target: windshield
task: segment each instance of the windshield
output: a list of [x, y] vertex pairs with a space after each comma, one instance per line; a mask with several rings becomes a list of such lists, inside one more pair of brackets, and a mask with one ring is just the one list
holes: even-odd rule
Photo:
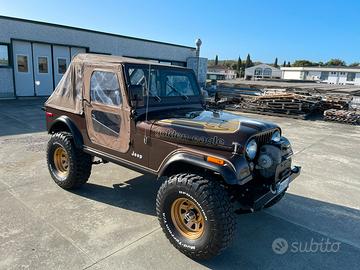
[[187, 100], [193, 96], [198, 96], [200, 95], [194, 74], [191, 71], [168, 67], [156, 66], [150, 66], [150, 71], [148, 65], [130, 65], [126, 67], [126, 74], [129, 85], [142, 85], [144, 90], [144, 97], [149, 93], [149, 97], [153, 97], [157, 102], [161, 102], [164, 98], [171, 97], [181, 97], [186, 100]]

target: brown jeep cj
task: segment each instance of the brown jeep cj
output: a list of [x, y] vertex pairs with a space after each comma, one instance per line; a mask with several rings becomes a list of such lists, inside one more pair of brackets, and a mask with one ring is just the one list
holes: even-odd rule
[[47, 160], [50, 173], [55, 182], [64, 189], [78, 188], [90, 178], [92, 163], [112, 162], [140, 172], [152, 174], [163, 180], [156, 199], [156, 210], [160, 224], [167, 237], [174, 246], [189, 257], [197, 259], [206, 259], [218, 254], [228, 246], [234, 234], [235, 228], [234, 209], [253, 211], [272, 206], [284, 196], [289, 184], [300, 172], [300, 167], [291, 167], [292, 150], [289, 141], [281, 135], [281, 129], [275, 124], [247, 118], [222, 111], [206, 109], [193, 71], [185, 68], [157, 64], [120, 57], [85, 54], [79, 54], [74, 59], [53, 93], [45, 104], [47, 127], [51, 137], [47, 149]]

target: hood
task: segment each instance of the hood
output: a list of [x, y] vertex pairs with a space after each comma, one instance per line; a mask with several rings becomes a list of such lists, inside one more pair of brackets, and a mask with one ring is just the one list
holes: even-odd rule
[[267, 130], [278, 128], [278, 126], [272, 123], [263, 121], [256, 120], [226, 112], [218, 111], [192, 111], [184, 113], [184, 115], [171, 118], [167, 118], [154, 121], [152, 128], [152, 135], [159, 138], [170, 141], [177, 142], [181, 144], [189, 144], [206, 146], [219, 148], [218, 147], [233, 148], [233, 141], [244, 145], [249, 137]]

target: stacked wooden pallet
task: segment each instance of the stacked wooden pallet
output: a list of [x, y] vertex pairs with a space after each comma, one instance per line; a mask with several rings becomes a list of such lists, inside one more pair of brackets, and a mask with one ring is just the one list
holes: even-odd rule
[[360, 125], [360, 111], [339, 110], [334, 109], [330, 109], [325, 111], [324, 112], [324, 120], [331, 121], [341, 122], [344, 123], [356, 125]]
[[319, 109], [322, 113], [323, 112], [330, 109], [343, 110], [345, 110], [349, 108], [349, 104], [351, 100], [351, 98], [347, 96], [342, 96], [328, 95], [324, 95], [319, 105]]
[[319, 98], [317, 97], [300, 95], [292, 93], [274, 93], [270, 94], [267, 94], [253, 98], [247, 102], [242, 104], [241, 108], [245, 110], [257, 112], [265, 112], [269, 114], [281, 114], [301, 116], [304, 117], [313, 112], [317, 107], [319, 102]]

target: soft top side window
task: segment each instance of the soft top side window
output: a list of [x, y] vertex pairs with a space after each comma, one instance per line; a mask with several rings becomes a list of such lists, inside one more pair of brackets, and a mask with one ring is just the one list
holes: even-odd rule
[[91, 76], [90, 85], [90, 93], [91, 101], [102, 104], [113, 106], [118, 106], [122, 103], [119, 83], [117, 75], [115, 73], [106, 71], [94, 71]]

